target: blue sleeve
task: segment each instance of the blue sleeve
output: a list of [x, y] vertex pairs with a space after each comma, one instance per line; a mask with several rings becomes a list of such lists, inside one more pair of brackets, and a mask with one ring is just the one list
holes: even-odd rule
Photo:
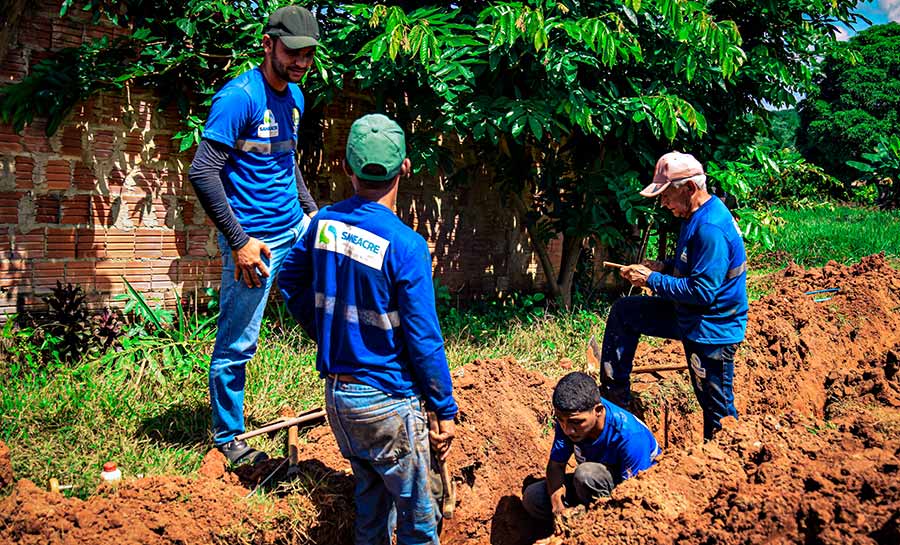
[[317, 340], [315, 316], [315, 295], [312, 285], [313, 276], [312, 263], [312, 253], [314, 246], [314, 237], [318, 227], [318, 221], [314, 219], [307, 230], [290, 251], [283, 262], [277, 277], [277, 285], [289, 311], [313, 340]]
[[693, 267], [688, 276], [679, 278], [654, 272], [649, 275], [647, 285], [659, 296], [681, 303], [697, 305], [709, 305], [714, 302], [717, 291], [725, 280], [729, 264], [728, 245], [724, 233], [716, 226], [708, 223], [700, 226], [687, 247], [693, 256]]
[[241, 86], [229, 85], [219, 91], [213, 98], [211, 108], [203, 133], [203, 137], [226, 145], [232, 149], [245, 128], [252, 120], [253, 107], [250, 95]]
[[655, 438], [651, 433], [634, 432], [624, 437], [619, 447], [620, 453], [620, 473], [619, 477], [622, 481], [635, 476], [639, 472], [650, 468], [659, 452], [659, 448]]
[[554, 438], [550, 454], [550, 460], [557, 463], [566, 464], [574, 451], [574, 445], [561, 429], [558, 423], [554, 427]]
[[452, 384], [435, 306], [430, 254], [423, 238], [416, 236], [414, 246], [398, 268], [396, 284], [399, 317], [411, 365], [412, 372], [430, 410], [434, 411], [440, 420], [450, 420], [457, 414], [458, 408], [452, 393]]

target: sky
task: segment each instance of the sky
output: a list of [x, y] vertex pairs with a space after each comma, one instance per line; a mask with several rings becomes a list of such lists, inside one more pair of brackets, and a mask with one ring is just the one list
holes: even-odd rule
[[[856, 11], [871, 20], [872, 24], [883, 24], [889, 21], [893, 21], [900, 22], [900, 0], [873, 0], [857, 2]], [[846, 29], [838, 33], [838, 39], [842, 40], [846, 40], [857, 32], [867, 27], [866, 23], [860, 22], [855, 29]]]

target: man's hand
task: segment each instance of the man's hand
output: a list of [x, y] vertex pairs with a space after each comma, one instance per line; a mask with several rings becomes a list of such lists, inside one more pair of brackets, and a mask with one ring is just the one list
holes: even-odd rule
[[653, 271], [645, 265], [630, 265], [622, 268], [620, 271], [622, 276], [634, 286], [637, 287], [643, 287], [647, 285], [647, 281], [650, 275]]
[[429, 433], [432, 449], [436, 451], [440, 460], [445, 460], [449, 453], [452, 442], [455, 436], [455, 423], [453, 419], [448, 420], [442, 420], [438, 421], [438, 431], [431, 430]]
[[648, 268], [652, 271], [656, 272], [660, 272], [662, 273], [665, 267], [665, 263], [661, 261], [653, 260], [648, 260], [646, 259], [641, 261], [640, 265], [642, 265]]
[[262, 258], [263, 254], [267, 259], [271, 259], [271, 253], [267, 245], [263, 242], [255, 238], [251, 237], [247, 243], [238, 250], [232, 250], [232, 256], [235, 266], [234, 277], [235, 281], [240, 281], [242, 277], [248, 288], [258, 287], [262, 286], [262, 282], [261, 278], [269, 278], [269, 270]]

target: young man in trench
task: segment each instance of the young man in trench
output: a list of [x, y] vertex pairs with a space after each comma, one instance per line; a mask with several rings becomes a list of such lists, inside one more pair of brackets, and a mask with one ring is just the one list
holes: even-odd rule
[[[396, 525], [397, 544], [438, 544], [439, 511], [430, 489], [430, 448], [445, 459], [455, 434], [454, 418], [457, 410], [435, 306], [430, 253], [426, 241], [397, 217], [394, 211], [400, 179], [411, 173], [403, 129], [385, 115], [373, 114], [357, 119], [350, 128], [344, 165], [355, 189], [355, 196], [319, 211], [309, 229], [287, 256], [277, 281], [290, 310], [318, 345], [317, 368], [324, 381], [328, 420], [343, 456], [350, 461], [356, 481], [356, 505], [355, 542], [359, 545], [389, 545]], [[439, 430], [429, 432], [426, 409], [436, 415]]]
[[[582, 372], [573, 372], [563, 377], [555, 387], [552, 400], [556, 419], [554, 440], [546, 472], [546, 479], [529, 485], [523, 493], [523, 504], [528, 513], [537, 519], [552, 520], [565, 512], [568, 508], [591, 503], [595, 498], [609, 496], [616, 485], [653, 465], [660, 451], [657, 441], [648, 427], [631, 413], [601, 398], [599, 390], [593, 378]], [[573, 473], [566, 474], [567, 463], [574, 453], [578, 465]]]

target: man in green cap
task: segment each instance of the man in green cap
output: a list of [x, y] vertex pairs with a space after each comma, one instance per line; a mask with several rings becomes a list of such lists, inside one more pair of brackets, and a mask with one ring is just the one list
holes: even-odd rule
[[296, 162], [298, 131], [305, 104], [304, 96], [297, 84], [312, 65], [319, 34], [315, 17], [307, 9], [288, 5], [273, 12], [267, 20], [262, 41], [265, 56], [262, 65], [231, 80], [214, 97], [202, 138], [190, 170], [189, 177], [199, 201], [220, 232], [218, 243], [223, 257], [218, 328], [209, 371], [209, 386], [214, 438], [217, 447], [232, 463], [253, 462], [265, 459], [266, 455], [234, 437], [244, 432], [243, 406], [246, 364], [255, 354], [261, 321], [273, 280], [284, 257], [306, 228], [317, 207], [304, 184]]
[[[287, 257], [277, 281], [289, 309], [318, 344], [317, 369], [324, 379], [327, 416], [342, 454], [350, 461], [356, 480], [356, 521], [355, 540], [357, 544], [389, 544], [395, 523], [398, 544], [438, 544], [437, 528], [439, 513], [429, 486], [430, 447], [444, 460], [455, 434], [454, 419], [457, 409], [434, 301], [430, 253], [426, 241], [397, 217], [394, 211], [400, 178], [410, 174], [411, 165], [406, 153], [404, 132], [394, 121], [378, 113], [355, 120], [349, 133], [344, 168], [351, 179], [356, 196], [321, 210]], [[439, 431], [428, 432], [426, 411], [435, 412]]]

